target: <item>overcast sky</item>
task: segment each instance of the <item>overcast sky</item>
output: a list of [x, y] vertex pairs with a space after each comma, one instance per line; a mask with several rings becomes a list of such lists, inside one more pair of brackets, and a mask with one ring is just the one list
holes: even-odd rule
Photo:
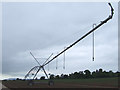
[[[48, 58], [51, 53], [54, 53], [53, 57], [54, 56], [66, 47], [68, 46], [78, 39], [87, 32], [92, 29], [92, 25], [95, 23], [98, 24], [109, 16], [110, 12], [110, 8], [106, 2], [89, 2], [81, 3], [83, 2], [75, 3], [66, 2], [57, 3], [53, 2], [49, 3], [22, 3], [3, 3], [2, 12], [2, 30], [3, 28], [2, 35], [2, 68], [3, 78], [7, 78], [18, 77], [24, 78], [24, 77], [31, 68], [38, 65], [30, 54], [30, 50], [36, 58]], [[118, 6], [117, 2], [111, 4], [114, 8], [115, 12], [113, 19], [109, 21], [101, 27], [95, 32], [95, 61], [92, 61], [92, 34], [88, 36], [66, 52], [66, 66], [66, 70], [63, 69], [63, 55], [57, 58], [58, 62], [58, 68], [56, 71], [56, 60], [49, 64], [49, 72], [47, 65], [46, 68], [47, 73], [56, 74], [68, 74], [77, 71], [83, 71], [87, 69], [94, 71], [101, 68], [107, 71], [111, 70], [116, 72], [118, 69]], [[37, 59], [42, 64], [46, 59]], [[42, 70], [40, 71], [38, 76], [44, 75]]]

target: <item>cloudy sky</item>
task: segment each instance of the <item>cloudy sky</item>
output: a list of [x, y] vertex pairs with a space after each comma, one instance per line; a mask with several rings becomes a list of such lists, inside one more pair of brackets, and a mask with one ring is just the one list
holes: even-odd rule
[[[92, 25], [95, 23], [98, 24], [109, 16], [110, 12], [110, 8], [106, 2], [84, 2], [86, 3], [80, 2], [70, 2], [59, 2], [57, 3], [53, 2], [45, 3], [41, 2], [37, 3], [32, 2], [32, 3], [27, 2], [22, 3], [3, 3], [2, 8], [2, 64], [2, 68], [3, 78], [9, 78], [18, 77], [23, 78], [31, 68], [38, 65], [30, 54], [30, 50], [36, 58], [40, 58], [38, 60], [41, 64], [46, 60], [41, 58], [48, 58], [51, 53], [54, 53], [52, 57], [71, 44], [82, 36], [87, 32], [92, 29]], [[48, 66], [45, 67], [47, 72], [53, 74], [68, 74], [77, 71], [83, 71], [87, 69], [94, 71], [101, 68], [107, 71], [111, 70], [116, 72], [118, 69], [118, 13], [118, 3], [113, 2], [112, 4], [114, 8], [115, 12], [113, 19], [109, 21], [101, 27], [95, 32], [95, 61], [92, 61], [92, 34], [91, 34], [85, 38], [73, 47], [66, 52], [65, 69], [63, 69], [63, 55], [57, 58], [58, 64], [58, 68], [56, 71], [56, 60], [55, 60], [49, 64], [49, 72], [48, 70]], [[42, 70], [40, 71], [38, 76], [44, 75]]]

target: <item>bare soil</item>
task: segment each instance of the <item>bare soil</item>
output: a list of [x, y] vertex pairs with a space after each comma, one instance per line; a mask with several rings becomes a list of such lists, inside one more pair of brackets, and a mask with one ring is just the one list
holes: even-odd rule
[[[80, 80], [75, 80], [77, 81], [73, 80], [69, 81], [71, 80], [62, 80], [64, 81], [60, 80], [62, 81], [56, 80], [58, 81], [54, 80], [52, 81], [54, 81], [54, 85], [49, 86], [48, 84], [48, 80], [47, 80], [43, 82], [39, 80], [40, 81], [34, 81], [38, 83], [34, 83], [36, 84], [30, 86], [29, 84], [28, 86], [28, 81], [18, 81], [20, 80], [16, 81], [3, 81], [2, 84], [4, 84], [6, 87], [11, 88], [118, 88], [118, 83], [117, 79], [113, 79], [113, 80], [112, 79], [108, 80], [108, 79], [103, 80], [105, 81], [101, 80], [97, 81], [88, 79], [89, 80], [82, 80], [84, 81]], [[111, 81], [109, 80], [112, 80], [112, 81]]]

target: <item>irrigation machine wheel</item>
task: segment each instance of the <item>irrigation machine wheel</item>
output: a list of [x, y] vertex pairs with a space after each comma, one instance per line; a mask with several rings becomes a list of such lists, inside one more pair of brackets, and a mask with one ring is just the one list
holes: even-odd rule
[[33, 86], [34, 84], [33, 80], [29, 80], [28, 83], [29, 86]]
[[49, 86], [53, 86], [54, 85], [54, 81], [50, 80], [52, 81], [49, 81], [48, 84]]

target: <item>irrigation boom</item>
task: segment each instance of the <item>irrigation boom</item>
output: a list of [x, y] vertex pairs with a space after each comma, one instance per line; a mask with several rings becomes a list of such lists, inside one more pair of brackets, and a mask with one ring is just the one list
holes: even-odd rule
[[[50, 57], [45, 61], [41, 66], [40, 63], [37, 61], [37, 59], [34, 57], [33, 54], [30, 52], [31, 55], [33, 56], [33, 57], [39, 65], [39, 66], [36, 66], [34, 67], [28, 72], [27, 75], [24, 77], [27, 78], [31, 74], [34, 75], [33, 80], [41, 68], [42, 69], [47, 77], [48, 78], [48, 76], [44, 68], [45, 65], [49, 64], [52, 61], [56, 58], [75, 45], [80, 41], [86, 37], [87, 36], [99, 28], [99, 27], [108, 22], [107, 21], [109, 21], [110, 19], [112, 19], [114, 13], [114, 10], [112, 6], [110, 3], [107, 4], [110, 6], [111, 9], [111, 14], [103, 21], [100, 22], [101, 23], [95, 26], [94, 28], [78, 39], [78, 40], [76, 40], [75, 42], [70, 45], [63, 50], [52, 58], [52, 59], [49, 58], [53, 55], [51, 54]], [[34, 72], [34, 74], [31, 73]], [[49, 61], [47, 60], [50, 59]], [[34, 71], [35, 71], [35, 72]]]
[[52, 61], [66, 51], [76, 44], [80, 41], [91, 33], [104, 24], [107, 23], [108, 20], [112, 19], [114, 12], [114, 10], [111, 4], [112, 3], [108, 3], [111, 8], [111, 13], [108, 18], [106, 18], [103, 22], [102, 20], [100, 24], [99, 24], [94, 28], [80, 38], [73, 43], [69, 46], [65, 48], [65, 49], [55, 56], [53, 58], [43, 65], [44, 66], [51, 62]]

